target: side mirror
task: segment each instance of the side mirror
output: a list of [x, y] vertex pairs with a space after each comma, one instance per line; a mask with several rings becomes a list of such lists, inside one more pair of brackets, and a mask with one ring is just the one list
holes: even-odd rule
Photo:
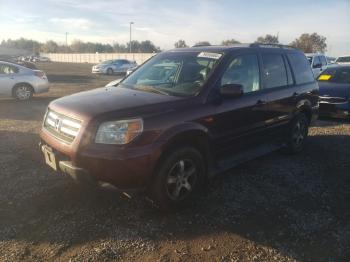
[[225, 84], [227, 85], [223, 85], [220, 89], [220, 93], [222, 97], [233, 98], [237, 98], [243, 95], [243, 86], [240, 84]]

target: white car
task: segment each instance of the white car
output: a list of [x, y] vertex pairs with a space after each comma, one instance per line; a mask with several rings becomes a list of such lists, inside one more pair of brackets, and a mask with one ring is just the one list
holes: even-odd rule
[[115, 73], [126, 73], [128, 69], [132, 68], [137, 66], [136, 62], [123, 59], [118, 59], [116, 60], [108, 60], [101, 63], [92, 67], [92, 73], [99, 74], [106, 74], [111, 75]]
[[45, 73], [43, 71], [30, 69], [17, 64], [6, 62], [0, 61], [0, 96], [9, 97], [13, 97], [19, 100], [27, 100], [31, 98], [35, 94], [47, 92], [49, 91], [49, 83]]
[[311, 66], [315, 78], [317, 78], [321, 73], [323, 71], [328, 68], [328, 63], [325, 55], [321, 54], [318, 54], [309, 53], [305, 54]]
[[34, 57], [33, 60], [33, 62], [50, 62], [51, 60], [47, 57]]
[[344, 65], [349, 64], [350, 64], [350, 56], [342, 56], [338, 57], [335, 61], [335, 63], [340, 64], [346, 64]]

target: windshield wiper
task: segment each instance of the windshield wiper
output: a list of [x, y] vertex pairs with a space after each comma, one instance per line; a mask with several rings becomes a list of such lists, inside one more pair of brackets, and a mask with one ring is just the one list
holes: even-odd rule
[[147, 91], [160, 94], [165, 95], [169, 95], [169, 93], [165, 92], [153, 87], [154, 86], [138, 86], [134, 87], [135, 89], [143, 91]]

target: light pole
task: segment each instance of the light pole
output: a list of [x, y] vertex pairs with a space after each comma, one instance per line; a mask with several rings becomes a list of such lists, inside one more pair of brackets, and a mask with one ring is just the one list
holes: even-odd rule
[[131, 47], [132, 42], [131, 44], [132, 39], [132, 37], [131, 39], [132, 35], [131, 32], [132, 34], [131, 28], [132, 30], [132, 24], [133, 26], [134, 22], [130, 22], [130, 34], [129, 49], [129, 53], [133, 52], [132, 51], [132, 45]]
[[65, 33], [66, 41], [66, 51], [68, 54], [68, 43], [67, 39], [68, 35], [68, 32]]

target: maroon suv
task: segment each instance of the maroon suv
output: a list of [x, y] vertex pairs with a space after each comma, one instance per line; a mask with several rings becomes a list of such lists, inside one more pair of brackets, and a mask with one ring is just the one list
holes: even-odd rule
[[61, 98], [50, 103], [44, 121], [41, 133], [41, 147], [47, 164], [54, 169], [80, 179], [108, 182], [121, 189], [144, 188], [163, 207], [173, 207], [187, 202], [211, 176], [228, 169], [239, 163], [253, 158], [282, 147], [290, 153], [296, 153], [303, 149], [310, 122], [317, 117], [318, 107], [318, 86], [307, 60], [302, 52], [287, 46], [253, 44], [228, 47], [199, 47], [180, 49], [160, 53], [145, 63], [116, 86], [84, 92]]

